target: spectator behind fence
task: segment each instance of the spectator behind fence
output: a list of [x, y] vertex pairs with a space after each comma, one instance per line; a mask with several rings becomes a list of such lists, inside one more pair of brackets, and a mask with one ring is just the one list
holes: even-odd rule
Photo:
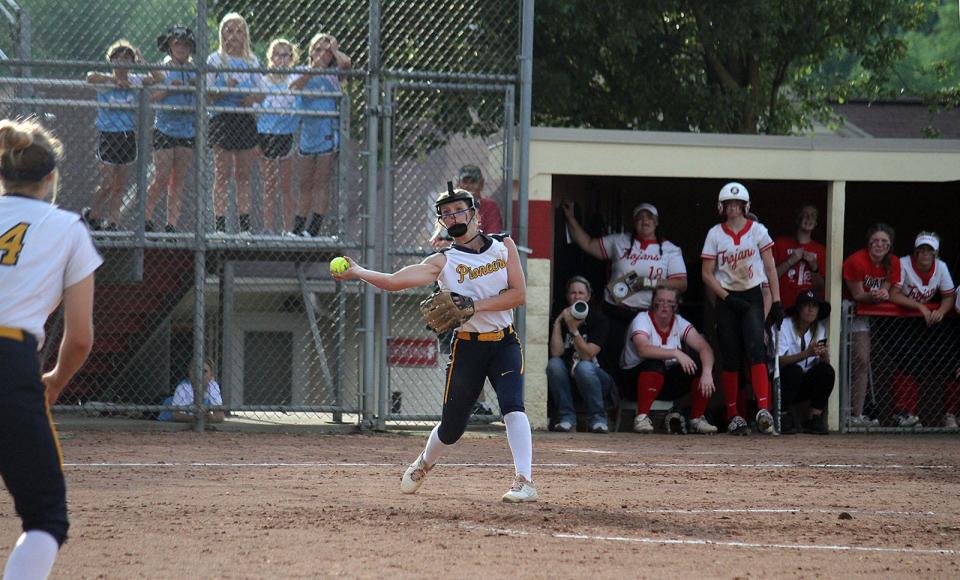
[[800, 293], [812, 289], [822, 293], [825, 282], [821, 269], [826, 266], [826, 247], [812, 239], [812, 234], [818, 223], [818, 209], [813, 204], [802, 205], [796, 215], [796, 229], [793, 236], [783, 236], [776, 238], [773, 252], [779, 278], [782, 304], [786, 308], [791, 307]]
[[[214, 151], [215, 179], [213, 197], [216, 231], [226, 232], [227, 193], [232, 178], [235, 183], [239, 228], [240, 232], [249, 232], [251, 228], [250, 216], [251, 204], [251, 169], [255, 161], [253, 150], [257, 143], [257, 126], [254, 114], [247, 112], [213, 112], [209, 121], [209, 141]], [[256, 89], [262, 86], [261, 74], [254, 72], [217, 71], [218, 68], [239, 69], [259, 68], [260, 64], [250, 47], [249, 28], [244, 18], [239, 13], [227, 13], [219, 23], [219, 48], [208, 56], [207, 65], [214, 71], [207, 74], [207, 86], [212, 89]], [[263, 95], [247, 92], [225, 92], [210, 92], [208, 98], [211, 106], [233, 109], [245, 107], [251, 107], [263, 99]]]
[[[334, 159], [340, 146], [339, 118], [308, 115], [302, 115], [299, 145], [299, 209], [294, 220], [293, 234], [314, 237], [320, 234], [325, 215], [329, 208], [330, 180]], [[329, 69], [348, 70], [353, 67], [350, 57], [340, 50], [337, 39], [332, 35], [322, 32], [315, 35], [309, 43], [308, 53], [309, 69], [290, 84], [292, 89], [334, 93], [341, 91], [341, 82], [335, 74], [313, 72], [312, 69]], [[313, 112], [336, 112], [338, 99], [330, 96], [297, 96], [298, 109]], [[310, 222], [306, 222], [306, 217], [311, 211]]]
[[[154, 171], [152, 179], [147, 191], [145, 230], [154, 231], [154, 211], [161, 198], [165, 195], [167, 215], [164, 228], [165, 232], [176, 232], [181, 212], [181, 198], [185, 180], [193, 159], [196, 132], [194, 111], [181, 111], [157, 110], [155, 117], [152, 139]], [[161, 83], [165, 90], [157, 90], [151, 93], [151, 101], [159, 105], [195, 108], [195, 94], [188, 90], [175, 90], [196, 84], [196, 72], [184, 69], [193, 63], [191, 55], [195, 49], [195, 41], [192, 30], [184, 26], [175, 25], [157, 38], [158, 49], [167, 55], [163, 60], [162, 64], [184, 67], [178, 70], [157, 71], [162, 77]]]
[[549, 341], [550, 356], [547, 369], [548, 389], [557, 409], [554, 431], [570, 432], [576, 426], [576, 416], [573, 399], [572, 379], [586, 406], [588, 427], [592, 433], [609, 433], [605, 402], [606, 398], [615, 387], [609, 374], [599, 366], [597, 356], [606, 340], [608, 325], [606, 318], [598, 308], [589, 308], [593, 291], [587, 279], [581, 276], [574, 276], [567, 282], [566, 289], [567, 307], [562, 310], [553, 323]]
[[[483, 192], [485, 181], [481, 170], [478, 166], [469, 164], [461, 167], [458, 173], [457, 187], [473, 194], [479, 206], [478, 220], [482, 230], [488, 233], [499, 233], [505, 230], [500, 210], [495, 199], [489, 197], [483, 198]], [[440, 249], [450, 246], [451, 239], [442, 224], [437, 224], [430, 240], [431, 246], [436, 249]]]
[[[95, 125], [98, 131], [96, 156], [100, 163], [101, 182], [95, 192], [91, 207], [84, 208], [81, 214], [91, 230], [117, 230], [130, 166], [137, 160], [137, 115], [138, 89], [160, 81], [160, 73], [144, 75], [130, 72], [128, 66], [143, 63], [139, 49], [135, 48], [125, 39], [120, 39], [109, 47], [106, 54], [107, 61], [114, 67], [109, 75], [91, 70], [86, 76], [87, 82], [97, 86], [98, 109]], [[111, 105], [126, 105], [134, 108], [112, 108]]]
[[659, 213], [656, 207], [649, 203], [641, 203], [634, 208], [632, 214], [632, 231], [593, 238], [585, 231], [575, 217], [573, 201], [564, 201], [562, 207], [572, 239], [588, 255], [611, 263], [611, 274], [604, 292], [603, 310], [609, 321], [609, 334], [601, 364], [607, 368], [618, 368], [626, 337], [626, 330], [637, 314], [650, 308], [654, 288], [660, 283], [677, 290], [681, 294], [687, 290], [687, 274], [681, 248], [662, 238], [659, 229]]
[[[299, 116], [293, 111], [296, 107], [296, 96], [282, 93], [290, 90], [294, 76], [287, 73], [269, 73], [262, 78], [266, 95], [261, 105], [264, 109], [279, 109], [290, 110], [286, 113], [270, 112], [259, 113], [257, 124], [261, 173], [264, 182], [263, 205], [265, 229], [278, 233], [291, 231], [293, 227], [294, 201], [292, 190], [293, 158], [293, 140], [299, 124]], [[283, 38], [271, 40], [266, 53], [267, 62], [271, 68], [291, 68], [297, 65], [298, 55], [296, 47], [289, 41]], [[281, 220], [279, 224], [275, 221], [275, 201], [280, 205]]]
[[[900, 327], [897, 346], [894, 350], [897, 366], [893, 378], [892, 387], [897, 425], [901, 427], [921, 427], [917, 409], [919, 387], [916, 378], [927, 366], [936, 362], [930, 354], [934, 348], [949, 348], [944, 342], [951, 339], [944, 336], [938, 325], [954, 306], [955, 300], [954, 283], [947, 266], [939, 257], [940, 240], [938, 234], [922, 231], [916, 236], [913, 254], [900, 258], [901, 281], [892, 288], [890, 301], [903, 308], [919, 311], [921, 319], [904, 320]], [[940, 305], [932, 311], [928, 306], [939, 293]], [[949, 422], [949, 417], [945, 417], [944, 422]]]
[[762, 271], [769, 284], [772, 302], [767, 319], [778, 328], [783, 318], [778, 279], [772, 253], [773, 242], [764, 226], [745, 217], [750, 209], [749, 191], [741, 183], [732, 182], [724, 185], [719, 194], [717, 207], [724, 221], [709, 230], [701, 255], [702, 263], [701, 273], [705, 284], [720, 300], [716, 304], [717, 329], [722, 361], [721, 384], [725, 401], [729, 434], [745, 435], [749, 433], [748, 424], [738, 410], [739, 377], [738, 372], [745, 355], [758, 408], [756, 419], [758, 431], [765, 434], [773, 434], [773, 418], [769, 411], [769, 381], [766, 359]]
[[[195, 363], [191, 362], [188, 373], [190, 377], [182, 380], [176, 387], [173, 395], [162, 402], [163, 405], [189, 406], [194, 404]], [[222, 406], [223, 402], [219, 384], [214, 379], [212, 362], [208, 359], [204, 361], [202, 382], [206, 385], [206, 390], [203, 404], [209, 406]], [[158, 416], [158, 421], [194, 422], [194, 414], [189, 411], [162, 411]], [[216, 423], [224, 421], [225, 416], [223, 411], [208, 411], [206, 417], [207, 422]]]
[[805, 290], [798, 295], [793, 305], [787, 309], [788, 318], [780, 328], [777, 354], [780, 363], [782, 408], [781, 413], [781, 434], [795, 434], [794, 405], [809, 401], [809, 409], [801, 425], [804, 433], [828, 434], [824, 414], [835, 383], [836, 373], [830, 362], [825, 321], [829, 316], [831, 308], [829, 303], [818, 301], [814, 290]]
[[[876, 223], [867, 230], [867, 247], [856, 252], [847, 258], [843, 264], [844, 287], [843, 292], [845, 311], [857, 304], [872, 305], [889, 301], [891, 289], [900, 282], [901, 272], [899, 259], [890, 253], [895, 236], [893, 228], [885, 223]], [[849, 427], [867, 427], [879, 425], [879, 420], [864, 415], [864, 406], [870, 371], [870, 358], [871, 346], [869, 317], [854, 316], [847, 331], [852, 341], [851, 373], [852, 381], [852, 406]]]
[[[621, 356], [621, 368], [635, 372], [637, 393], [637, 412], [632, 430], [639, 433], [650, 433], [655, 430], [649, 415], [653, 403], [664, 389], [674, 400], [683, 397], [689, 390], [692, 400], [689, 425], [690, 433], [713, 434], [718, 430], [705, 419], [706, 404], [715, 390], [713, 377], [714, 355], [708, 343], [687, 320], [676, 314], [679, 304], [679, 290], [662, 285], [655, 290], [650, 311], [638, 313], [629, 326], [628, 337]], [[682, 433], [687, 430], [676, 404], [665, 422], [668, 432]]]

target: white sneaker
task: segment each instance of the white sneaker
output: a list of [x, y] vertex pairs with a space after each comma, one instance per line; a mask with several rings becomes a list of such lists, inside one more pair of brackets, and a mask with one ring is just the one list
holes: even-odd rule
[[407, 494], [413, 494], [420, 488], [426, 476], [433, 466], [428, 466], [423, 457], [422, 453], [413, 463], [409, 465], [402, 476], [400, 488], [402, 493]]
[[918, 416], [910, 414], [905, 412], [897, 415], [897, 426], [906, 428], [913, 427], [922, 427]]
[[596, 434], [609, 434], [609, 429], [607, 424], [599, 421], [593, 424], [590, 429], [590, 432]]
[[517, 474], [514, 482], [510, 489], [502, 497], [502, 501], [511, 503], [532, 502], [538, 501], [538, 493], [532, 481], [527, 480], [523, 475]]
[[718, 429], [707, 421], [704, 416], [703, 416], [689, 420], [688, 432], [696, 434], [711, 434], [716, 433]]
[[774, 421], [770, 412], [765, 409], [760, 409], [756, 416], [756, 420], [758, 431], [763, 434], [772, 434], [774, 431]]
[[644, 414], [638, 414], [634, 420], [633, 431], [639, 433], [654, 433], [654, 427], [648, 415]]
[[570, 422], [566, 421], [562, 421], [554, 425], [554, 431], [566, 433], [572, 432], [573, 426]]
[[958, 429], [958, 425], [956, 416], [948, 413], [944, 418], [944, 427], [951, 429]]
[[875, 419], [870, 418], [865, 415], [858, 416], [851, 416], [847, 423], [849, 427], [859, 428], [863, 428], [874, 427], [879, 425], [879, 421]]

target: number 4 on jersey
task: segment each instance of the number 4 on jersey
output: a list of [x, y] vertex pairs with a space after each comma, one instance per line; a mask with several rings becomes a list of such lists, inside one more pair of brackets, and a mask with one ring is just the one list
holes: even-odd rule
[[20, 223], [0, 235], [0, 265], [7, 266], [13, 266], [17, 264], [20, 253], [23, 248], [23, 241], [27, 230], [30, 224], [26, 223]]

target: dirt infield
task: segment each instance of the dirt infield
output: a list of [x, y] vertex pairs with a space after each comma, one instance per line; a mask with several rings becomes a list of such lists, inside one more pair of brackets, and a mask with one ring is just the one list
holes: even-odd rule
[[[110, 433], [62, 432], [72, 521], [71, 535], [53, 572], [56, 578], [107, 578], [524, 577], [537, 578], [630, 577], [818, 577], [859, 576], [957, 578], [960, 570], [960, 439], [943, 436], [727, 437], [535, 434], [535, 479], [543, 500], [533, 505], [505, 505], [499, 499], [513, 478], [510, 456], [503, 433], [471, 434], [431, 474], [418, 495], [404, 496], [398, 492], [399, 474], [421, 449], [424, 435], [295, 435], [232, 433]], [[20, 530], [8, 495], [0, 501], [3, 545], [11, 545]]]

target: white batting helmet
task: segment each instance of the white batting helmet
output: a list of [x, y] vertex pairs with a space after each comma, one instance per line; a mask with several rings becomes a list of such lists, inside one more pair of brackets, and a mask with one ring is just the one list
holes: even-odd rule
[[742, 201], [746, 204], [745, 209], [745, 213], [749, 211], [750, 203], [750, 199], [749, 192], [745, 186], [737, 182], [730, 182], [723, 186], [718, 197], [718, 212], [723, 213], [723, 203], [726, 201]]

